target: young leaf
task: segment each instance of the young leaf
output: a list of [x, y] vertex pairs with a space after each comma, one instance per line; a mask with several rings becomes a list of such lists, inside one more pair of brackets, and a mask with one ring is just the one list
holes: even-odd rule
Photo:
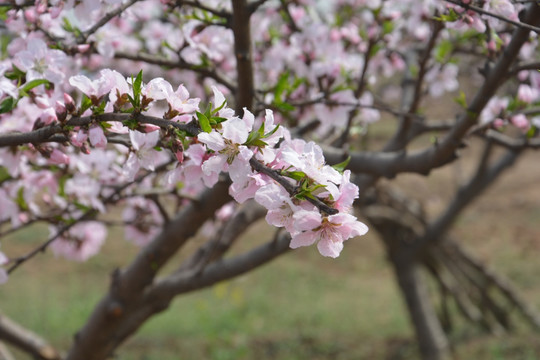
[[23, 87], [19, 89], [19, 92], [21, 96], [28, 96], [28, 91], [40, 85], [45, 84], [49, 84], [49, 81], [45, 79], [36, 79], [26, 83]]
[[17, 100], [11, 97], [9, 97], [5, 99], [0, 104], [0, 114], [5, 113], [12, 111], [15, 107], [17, 103]]
[[197, 111], [196, 114], [201, 128], [204, 132], [209, 133], [212, 131], [212, 126], [211, 128], [210, 122], [208, 118], [205, 114], [202, 113]]
[[84, 93], [83, 96], [81, 100], [80, 111], [81, 116], [87, 109], [88, 109], [92, 106], [92, 102], [90, 98], [88, 98]]
[[342, 174], [344, 171], [346, 167], [349, 163], [351, 159], [351, 158], [349, 155], [348, 158], [342, 162], [334, 165], [332, 167], [336, 170]]

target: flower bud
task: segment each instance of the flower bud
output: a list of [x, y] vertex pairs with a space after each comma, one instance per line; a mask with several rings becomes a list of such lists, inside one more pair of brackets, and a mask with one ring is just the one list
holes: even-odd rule
[[59, 101], [56, 101], [55, 106], [55, 110], [58, 121], [63, 122], [64, 122], [67, 116], [67, 110], [64, 104]]
[[65, 106], [68, 112], [68, 113], [73, 114], [76, 110], [76, 108], [75, 103], [73, 99], [69, 94], [65, 93], [64, 94], [64, 100]]
[[69, 164], [69, 160], [70, 160], [68, 156], [59, 150], [55, 148], [56, 149], [53, 149], [49, 156], [49, 161], [54, 164]]

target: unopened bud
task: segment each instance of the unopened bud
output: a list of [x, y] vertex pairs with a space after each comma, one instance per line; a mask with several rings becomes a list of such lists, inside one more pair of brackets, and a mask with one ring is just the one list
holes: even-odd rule
[[56, 101], [55, 106], [55, 110], [58, 121], [63, 122], [64, 122], [67, 116], [67, 111], [65, 105], [59, 101]]
[[140, 124], [137, 129], [139, 131], [144, 133], [148, 133], [160, 130], [160, 127], [156, 125], [150, 124], [146, 124], [146, 123], [144, 124]]
[[65, 93], [64, 94], [64, 99], [65, 107], [68, 113], [72, 114], [73, 113], [77, 110], [76, 109], [75, 103], [73, 99], [69, 94]]
[[80, 44], [82, 45], [77, 45], [77, 49], [80, 53], [84, 53], [90, 49], [90, 44]]

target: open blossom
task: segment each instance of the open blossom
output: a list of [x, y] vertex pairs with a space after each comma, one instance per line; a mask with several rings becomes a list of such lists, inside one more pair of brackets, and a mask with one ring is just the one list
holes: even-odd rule
[[314, 180], [318, 183], [324, 185], [331, 183], [339, 183], [341, 179], [339, 172], [330, 166], [325, 164], [325, 160], [322, 149], [318, 145], [313, 142], [306, 143], [305, 141], [297, 139], [286, 144], [281, 152], [281, 156], [285, 163], [293, 166], [298, 170], [303, 172], [310, 178]]
[[353, 237], [363, 235], [368, 232], [368, 227], [364, 224], [360, 222], [352, 215], [343, 213], [323, 217], [319, 212], [313, 211], [299, 210], [294, 215], [294, 225], [298, 233], [292, 235], [292, 239], [290, 245], [291, 248], [297, 248], [303, 246], [309, 246], [317, 242], [317, 247], [321, 255], [334, 258], [338, 257], [343, 248], [343, 242]]
[[98, 78], [94, 80], [91, 80], [87, 77], [83, 75], [78, 75], [72, 76], [69, 80], [70, 84], [78, 89], [90, 98], [94, 98], [98, 99], [110, 92], [110, 90], [116, 85], [111, 79], [111, 74], [113, 71], [109, 69], [102, 69]]
[[161, 100], [165, 99], [168, 103], [172, 111], [176, 111], [180, 114], [187, 113], [192, 113], [199, 109], [200, 98], [190, 98], [187, 90], [184, 85], [179, 85], [176, 91], [173, 91], [171, 84], [162, 78], [155, 78], [148, 83], [143, 91], [146, 96], [155, 100]]
[[301, 209], [301, 207], [294, 204], [290, 196], [284, 188], [277, 184], [272, 182], [260, 188], [255, 195], [255, 201], [256, 201], [268, 210], [265, 220], [271, 225], [278, 227], [283, 227], [290, 233], [295, 233], [293, 216], [296, 211]]
[[[51, 249], [55, 255], [59, 255], [71, 260], [80, 261], [85, 261], [89, 258], [97, 254], [105, 241], [107, 234], [107, 229], [102, 223], [94, 221], [89, 221], [87, 222], [81, 222], [74, 225], [51, 244]], [[51, 234], [55, 234], [57, 229], [51, 228]]]
[[98, 125], [94, 125], [89, 128], [88, 135], [90, 143], [95, 147], [101, 148], [105, 148], [107, 144], [107, 139], [101, 126]]
[[148, 133], [142, 133], [138, 131], [134, 131], [130, 130], [129, 132], [130, 140], [136, 152], [131, 152], [124, 168], [124, 174], [131, 180], [133, 180], [140, 167], [153, 171], [154, 171], [157, 164], [161, 162], [162, 157], [160, 153], [156, 150], [154, 148], [159, 140], [159, 131], [156, 131]]
[[249, 161], [253, 155], [253, 151], [246, 146], [241, 144], [246, 142], [253, 125], [252, 118], [248, 116], [242, 119], [235, 117], [228, 120], [222, 123], [222, 133], [214, 129], [209, 133], [202, 133], [198, 135], [199, 141], [207, 146], [211, 150], [216, 153], [202, 164], [202, 169], [206, 176], [214, 176], [217, 182], [217, 175], [223, 171], [228, 171], [233, 182], [244, 178], [250, 169]]
[[21, 70], [26, 72], [26, 80], [29, 81], [36, 79], [46, 79], [56, 84], [60, 84], [63, 80], [65, 76], [65, 70], [63, 70], [66, 66], [67, 56], [62, 51], [48, 48], [47, 44], [42, 40], [38, 38], [32, 38], [27, 41], [26, 50], [17, 52], [14, 57], [14, 64]]

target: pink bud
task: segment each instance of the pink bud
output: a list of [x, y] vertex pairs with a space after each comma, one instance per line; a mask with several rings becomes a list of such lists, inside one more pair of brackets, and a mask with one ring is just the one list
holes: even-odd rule
[[505, 122], [504, 120], [500, 118], [496, 118], [493, 122], [493, 126], [497, 129], [499, 130], [503, 128], [505, 124]]
[[24, 11], [25, 18], [28, 22], [32, 23], [35, 23], [37, 19], [37, 15], [34, 9], [28, 9]]
[[76, 109], [75, 103], [73, 99], [69, 94], [65, 93], [64, 94], [64, 100], [65, 106], [67, 110], [69, 113], [73, 113]]
[[43, 124], [44, 125], [48, 125], [55, 121], [57, 121], [56, 111], [52, 108], [47, 108], [40, 116], [40, 120]]
[[487, 46], [488, 50], [492, 51], [496, 51], [497, 50], [496, 43], [494, 40], [490, 40], [487, 44]]
[[156, 125], [150, 124], [140, 124], [138, 129], [140, 132], [147, 133], [153, 132], [161, 129], [160, 128], [160, 127]]
[[82, 45], [77, 45], [77, 49], [79, 52], [80, 53], [84, 53], [90, 49], [90, 44], [80, 44]]
[[64, 120], [67, 112], [65, 105], [59, 101], [56, 101], [55, 104], [55, 110], [58, 118], [64, 117], [63, 118]]
[[69, 164], [69, 157], [65, 154], [59, 150], [55, 148], [56, 149], [53, 149], [49, 157], [49, 161], [53, 164]]

